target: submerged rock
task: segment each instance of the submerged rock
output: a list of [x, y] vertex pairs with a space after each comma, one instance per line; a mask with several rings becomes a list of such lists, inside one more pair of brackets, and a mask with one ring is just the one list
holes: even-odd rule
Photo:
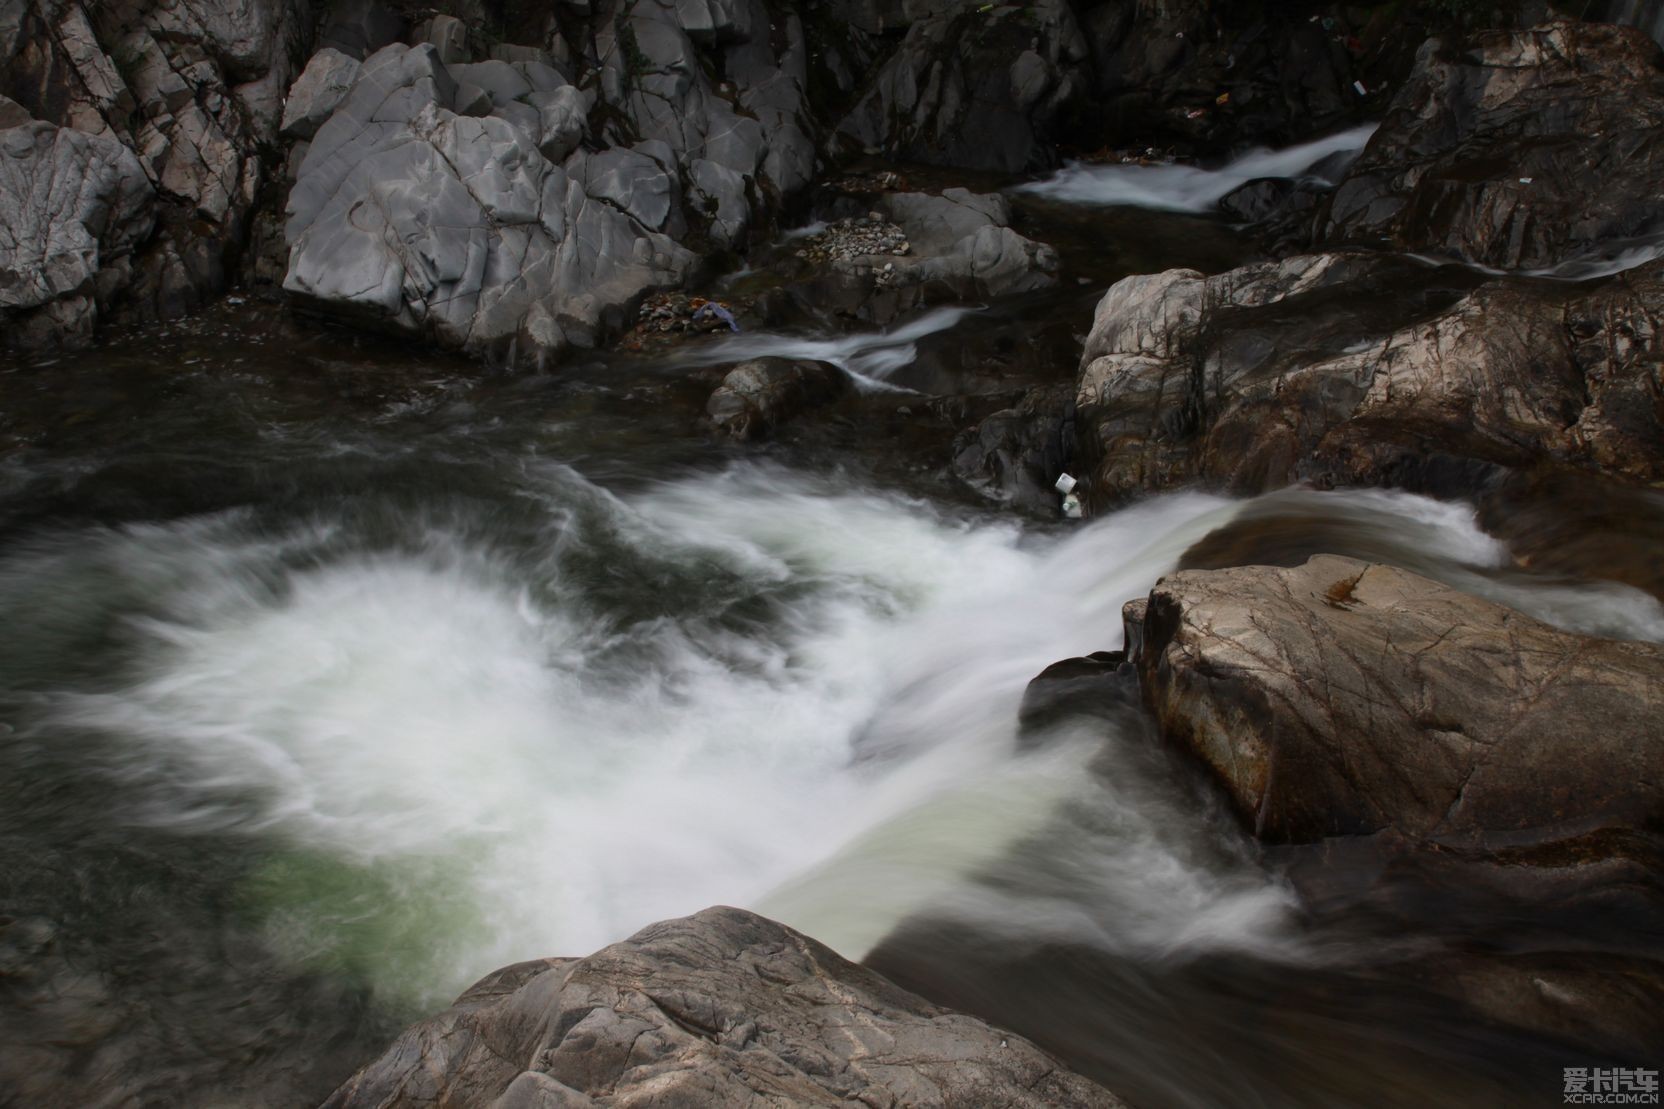
[[1091, 466], [1091, 503], [1100, 509], [1130, 495], [1200, 479], [1241, 493], [1261, 492], [1299, 480], [1338, 484], [1392, 484], [1448, 493], [1468, 493], [1501, 468], [1554, 462], [1647, 482], [1664, 478], [1664, 419], [1654, 399], [1664, 384], [1664, 350], [1652, 322], [1664, 308], [1664, 262], [1638, 268], [1625, 281], [1589, 286], [1444, 275], [1414, 263], [1365, 255], [1323, 254], [1252, 265], [1211, 277], [1184, 270], [1127, 278], [1110, 289], [1097, 308], [1077, 382], [1083, 453]]
[[408, 1106], [842, 1105], [944, 1107], [1121, 1106], [1121, 1101], [1017, 1036], [1003, 1033], [975, 1018], [939, 1009], [789, 928], [737, 909], [713, 908], [690, 917], [656, 924], [587, 958], [539, 960], [502, 969], [465, 992], [454, 1007], [407, 1030], [383, 1055], [344, 1084], [326, 1104], [331, 1109], [393, 1109]]
[[1464, 39], [1433, 39], [1422, 48], [1412, 78], [1398, 93], [1381, 127], [1336, 190], [1322, 219], [1321, 237], [1333, 241], [1386, 243], [1398, 248], [1441, 253], [1493, 267], [1524, 269], [1554, 266], [1607, 240], [1664, 231], [1664, 198], [1656, 184], [1664, 174], [1664, 53], [1638, 29], [1563, 21], [1519, 31], [1490, 31]]
[[718, 429], [735, 438], [752, 439], [761, 437], [806, 410], [834, 399], [851, 389], [848, 374], [829, 364], [815, 361], [762, 358], [741, 364], [728, 373], [707, 402], [707, 415]]

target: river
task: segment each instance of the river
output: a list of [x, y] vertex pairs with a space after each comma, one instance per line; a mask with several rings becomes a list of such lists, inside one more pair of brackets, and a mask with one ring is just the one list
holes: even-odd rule
[[[0, 365], [0, 890], [0, 1033], [9, 1045], [0, 1076], [43, 1103], [298, 1105], [322, 1096], [408, 1022], [503, 962], [588, 952], [655, 920], [726, 902], [772, 915], [930, 995], [1018, 1029], [1144, 1106], [1522, 1103], [1558, 1087], [1555, 1051], [1466, 1026], [1438, 995], [1379, 973], [1385, 943], [1432, 948], [1511, 927], [1480, 916], [1445, 931], [1384, 941], [1375, 925], [1312, 914], [1201, 781], [1134, 722], [1081, 720], [1027, 743], [1016, 722], [1025, 684], [1051, 661], [1120, 646], [1119, 610], [1211, 537], [1322, 534], [1325, 549], [1403, 564], [1569, 627], [1632, 638], [1664, 639], [1664, 610], [1644, 592], [1579, 576], [1526, 573], [1466, 506], [1397, 493], [1290, 490], [1243, 503], [1196, 492], [1154, 498], [1082, 525], [986, 506], [944, 472], [951, 427], [922, 413], [968, 374], [966, 350], [1019, 348], [1036, 329], [1019, 307], [937, 310], [877, 336], [819, 330], [745, 337], [711, 351], [592, 358], [547, 374], [508, 373], [299, 320], [262, 304], [224, 304], [190, 321], [117, 337], [92, 353]], [[760, 449], [714, 443], [697, 420], [715, 363], [773, 350], [834, 360], [869, 387]], [[1240, 249], [1182, 213], [1134, 217], [1210, 258]], [[1106, 272], [1049, 309], [1083, 329]], [[1071, 372], [1042, 349], [999, 384]], [[1134, 269], [1154, 239], [1110, 266]]]

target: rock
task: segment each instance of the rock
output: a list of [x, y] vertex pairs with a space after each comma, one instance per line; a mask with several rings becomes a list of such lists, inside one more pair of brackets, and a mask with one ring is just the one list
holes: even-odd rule
[[1664, 198], [1654, 186], [1664, 172], [1664, 53], [1642, 33], [1630, 28], [1561, 21], [1521, 31], [1480, 32], [1468, 39], [1433, 39], [1423, 47], [1410, 80], [1399, 92], [1379, 130], [1332, 196], [1322, 223], [1321, 236], [1331, 242], [1385, 243], [1400, 249], [1435, 252], [1494, 267], [1521, 269], [1550, 267], [1610, 239], [1664, 231]]
[[1270, 842], [1301, 843], [1386, 831], [1452, 851], [1539, 853], [1595, 850], [1606, 833], [1655, 826], [1664, 815], [1664, 790], [1650, 771], [1664, 760], [1664, 646], [1574, 635], [1400, 569], [1319, 555], [1296, 568], [1251, 567], [1172, 574], [1125, 611], [1128, 647], [1164, 735], [1198, 756], [1216, 775], [1255, 834]]
[[1568, 633], [1401, 569], [1321, 554], [1295, 567], [1250, 566], [1173, 574], [1124, 610], [1127, 650], [1162, 734], [1208, 770], [1316, 918], [1371, 920], [1380, 933], [1437, 937], [1459, 919], [1457, 941], [1383, 952], [1383, 971], [1455, 998], [1486, 1023], [1509, 1026], [1586, 1053], [1644, 1057], [1663, 1032], [1664, 966], [1647, 940], [1664, 922], [1657, 877], [1664, 860], [1655, 832], [1664, 811], [1664, 792], [1652, 771], [1664, 756], [1664, 647]]
[[1018, 714], [1018, 747], [1028, 750], [1044, 743], [1052, 729], [1069, 724], [1079, 725], [1083, 718], [1094, 719], [1126, 735], [1142, 735], [1148, 728], [1136, 670], [1128, 661], [1124, 651], [1110, 651], [1053, 663], [1028, 683], [1024, 691]]
[[993, 413], [955, 437], [952, 462], [953, 473], [992, 500], [1055, 516], [1059, 510], [1060, 496], [1052, 486], [1075, 454], [1074, 391], [1067, 383], [1030, 389], [1016, 405]]
[[[152, 189], [147, 205], [151, 232], [121, 251], [103, 252], [97, 293], [39, 307], [28, 327], [12, 328], [10, 342], [40, 346], [89, 340], [96, 324], [112, 317], [136, 322], [183, 314], [223, 288], [244, 246], [252, 211], [267, 173], [263, 152], [276, 146], [284, 91], [294, 73], [299, 43], [310, 30], [311, 17], [297, 0], [240, 0], [236, 2], [127, 0], [93, 5], [67, 0], [14, 0], [0, 26], [13, 29], [0, 40], [0, 93], [37, 120], [127, 147]], [[22, 198], [6, 195], [0, 206], [18, 208]]]
[[310, 140], [346, 95], [359, 71], [360, 61], [327, 46], [315, 54], [290, 90], [285, 103], [280, 128], [285, 137]]
[[451, 15], [435, 14], [418, 28], [414, 36], [417, 41], [432, 44], [437, 50], [440, 60], [448, 66], [470, 61], [467, 43], [467, 29], [463, 21]]
[[574, 86], [567, 86], [545, 91], [534, 91], [525, 100], [538, 111], [540, 127], [537, 146], [540, 153], [552, 164], [560, 163], [577, 148], [587, 129], [588, 98]]
[[807, 307], [827, 308], [869, 322], [883, 324], [918, 306], [949, 301], [971, 301], [1051, 287], [1061, 266], [1054, 248], [1025, 238], [1010, 227], [1010, 211], [1003, 197], [996, 194], [974, 194], [963, 188], [947, 188], [941, 194], [893, 193], [859, 197], [862, 206], [872, 206], [865, 216], [847, 216], [799, 247], [798, 256], [819, 265], [812, 278], [795, 292]]
[[382, 1058], [362, 1069], [325, 1103], [331, 1109], [443, 1105], [539, 1106], [716, 1105], [1018, 1106], [1120, 1106], [1121, 1101], [1017, 1037], [931, 1005], [788, 928], [741, 910], [720, 908], [654, 925], [585, 959], [535, 961], [499, 970], [462, 995], [454, 1007], [407, 1030]]
[[[547, 360], [572, 345], [588, 346], [625, 323], [628, 309], [648, 288], [677, 283], [692, 263], [691, 254], [631, 214], [663, 222], [668, 202], [649, 180], [667, 177], [652, 160], [630, 154], [633, 176], [607, 170], [588, 173], [581, 154], [572, 174], [540, 154], [541, 115], [522, 101], [508, 101], [483, 118], [460, 117], [444, 106], [455, 100], [456, 84], [432, 46], [410, 48], [395, 43], [366, 60], [352, 89], [309, 147], [289, 199], [287, 289], [315, 308], [430, 335], [445, 345], [494, 356]], [[532, 91], [505, 62], [460, 68], [501, 82], [493, 95]]]
[[148, 237], [154, 222], [154, 192], [134, 152], [112, 136], [94, 136], [40, 121], [0, 131], [0, 313], [7, 347], [34, 347], [52, 340], [89, 341], [99, 311], [126, 280], [135, 247]]
[[1098, 510], [1136, 493], [1197, 481], [1252, 494], [1302, 480], [1323, 484], [1387, 484], [1453, 495], [1469, 494], [1505, 468], [1555, 464], [1647, 482], [1664, 478], [1664, 419], [1653, 400], [1661, 386], [1661, 347], [1652, 321], [1664, 307], [1664, 264], [1654, 262], [1607, 286], [1551, 285], [1437, 272], [1404, 260], [1327, 253], [1252, 265], [1212, 277], [1185, 270], [1128, 278], [1112, 287], [1099, 304], [1077, 381], [1082, 456], [1090, 473], [1090, 504]]
[[825, 404], [850, 390], [850, 378], [835, 366], [812, 361], [763, 358], [741, 364], [728, 373], [707, 402], [707, 415], [718, 429], [739, 440], [760, 438], [810, 408]]
[[1088, 89], [1084, 65], [1089, 53], [1071, 5], [1058, 0], [1028, 5], [929, 4], [916, 18], [890, 21], [874, 14], [873, 21], [881, 26], [907, 25], [905, 39], [879, 68], [859, 100], [837, 125], [838, 134], [857, 147], [875, 149], [894, 159], [1010, 173], [1044, 164], [1054, 157], [1048, 140], [1053, 122]]
[[[435, 45], [389, 46], [369, 58], [299, 164], [285, 231], [290, 250], [284, 285], [307, 308], [429, 336], [444, 345], [490, 356], [543, 363], [625, 327], [648, 292], [679, 285], [699, 260], [686, 246], [738, 248], [752, 226], [810, 180], [815, 156], [804, 93], [806, 48], [796, 16], [775, 19], [779, 34], [753, 36], [745, 28], [770, 26], [761, 0], [701, 5], [642, 0], [604, 6], [587, 49], [561, 51], [572, 82], [542, 49], [499, 44], [482, 63], [446, 64]], [[721, 96], [712, 82], [715, 72], [726, 75]], [[706, 28], [694, 37], [683, 20]]]

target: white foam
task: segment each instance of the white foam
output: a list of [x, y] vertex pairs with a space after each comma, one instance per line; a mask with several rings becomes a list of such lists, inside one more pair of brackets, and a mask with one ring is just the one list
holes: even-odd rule
[[[355, 944], [379, 988], [441, 1002], [476, 975], [514, 959], [587, 953], [648, 923], [721, 903], [758, 907], [857, 957], [910, 912], [965, 912], [985, 924], [1163, 956], [1226, 945], [1297, 957], [1288, 895], [1234, 838], [1133, 769], [1088, 772], [1116, 752], [1114, 736], [1089, 733], [1032, 756], [1017, 752], [1014, 720], [1027, 681], [1054, 660], [1119, 646], [1121, 603], [1146, 591], [1190, 544], [1243, 509], [1200, 494], [1162, 497], [1062, 535], [1029, 537], [1010, 523], [959, 519], [924, 504], [750, 465], [617, 498], [556, 467], [533, 472], [525, 495], [547, 502], [548, 538], [534, 552], [496, 550], [480, 530], [441, 519], [411, 521], [405, 543], [369, 546], [345, 523], [319, 523], [272, 536], [244, 514], [86, 537], [103, 574], [125, 575], [150, 598], [149, 615], [129, 627], [138, 667], [99, 692], [58, 695], [56, 725], [102, 733], [123, 746], [132, 792], [152, 798], [150, 819], [185, 833], [250, 836], [305, 868], [322, 860], [355, 876], [328, 898], [304, 881], [270, 883], [273, 936], [300, 957]], [[1462, 509], [1400, 494], [1311, 494], [1437, 535], [1438, 553], [1478, 569], [1494, 566], [1497, 552]], [[1065, 879], [1016, 900], [976, 878], [1071, 805], [1095, 814], [1081, 836], [1055, 851]], [[40, 567], [10, 567], [6, 580], [39, 580]]]

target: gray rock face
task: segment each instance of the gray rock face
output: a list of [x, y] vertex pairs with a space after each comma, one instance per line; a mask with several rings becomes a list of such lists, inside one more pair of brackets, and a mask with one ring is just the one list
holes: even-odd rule
[[1574, 635], [1402, 570], [1320, 555], [1295, 568], [1254, 567], [1173, 574], [1126, 612], [1129, 646], [1163, 731], [1211, 767], [1258, 836], [1274, 842], [1303, 842], [1386, 830], [1458, 850], [1534, 849], [1599, 839], [1601, 829], [1646, 827], [1664, 817], [1664, 791], [1650, 770], [1664, 761], [1664, 647]]
[[1383, 124], [1331, 198], [1321, 234], [1331, 241], [1384, 242], [1400, 248], [1436, 252], [1508, 269], [1550, 267], [1604, 240], [1664, 230], [1664, 199], [1655, 185], [1664, 171], [1664, 52], [1637, 29], [1565, 21], [1516, 32], [1485, 32], [1465, 42], [1432, 40], [1423, 47], [1411, 79], [1399, 92]]
[[[590, 345], [603, 330], [621, 325], [624, 307], [652, 286], [677, 282], [692, 263], [691, 254], [635, 217], [660, 215], [667, 175], [646, 156], [596, 175], [570, 174], [539, 152], [543, 118], [532, 104], [506, 99], [483, 118], [458, 115], [452, 108], [460, 89], [430, 44], [412, 48], [395, 44], [367, 58], [352, 88], [309, 147], [290, 196], [286, 234], [291, 246], [285, 288], [317, 307], [432, 336], [446, 345], [486, 354], [548, 358], [573, 344]], [[508, 63], [486, 63], [502, 66], [497, 92], [531, 94], [531, 84], [511, 85]]]
[[1464, 273], [1452, 285], [1413, 263], [1360, 255], [1324, 254], [1252, 265], [1212, 277], [1184, 270], [1124, 279], [1098, 305], [1077, 381], [1083, 452], [1092, 470], [1091, 505], [1102, 508], [1134, 493], [1199, 480], [1243, 492], [1259, 492], [1295, 481], [1402, 485], [1465, 493], [1499, 467], [1538, 465], [1545, 460], [1651, 482], [1664, 475], [1664, 427], [1654, 399], [1661, 387], [1660, 340], [1652, 321], [1664, 307], [1664, 266], [1654, 262], [1603, 288], [1477, 279]]
[[[575, 84], [539, 49], [495, 50], [487, 62], [447, 65], [434, 44], [388, 46], [368, 58], [300, 161], [288, 205], [286, 289], [313, 308], [424, 334], [448, 346], [482, 354], [543, 362], [621, 327], [645, 291], [682, 282], [698, 260], [690, 246], [735, 246], [786, 195], [808, 183], [815, 157], [803, 90], [805, 45], [796, 16], [771, 23], [761, 0], [691, 5], [645, 0], [596, 12], [591, 49], [565, 52]], [[729, 78], [720, 96], [701, 57]]]
[[36, 346], [55, 338], [81, 342], [90, 339], [100, 301], [129, 277], [134, 247], [148, 237], [154, 221], [154, 191], [134, 153], [116, 139], [35, 122], [0, 131], [0, 319], [5, 322], [6, 346]]
[[585, 959], [541, 960], [499, 970], [465, 993], [454, 1007], [407, 1030], [383, 1057], [354, 1075], [326, 1104], [331, 1109], [457, 1106], [533, 1107], [657, 1105], [959, 1107], [1121, 1106], [1120, 1101], [1024, 1041], [972, 1018], [935, 1007], [788, 928], [740, 910], [720, 908], [654, 925]]
[[[134, 0], [95, 5], [63, 0], [14, 0], [0, 24], [0, 92], [31, 118], [126, 147], [150, 188], [148, 236], [134, 233], [142, 221], [122, 215], [123, 228], [94, 228], [90, 234], [119, 249], [102, 249], [93, 264], [101, 275], [94, 288], [64, 293], [73, 303], [44, 302], [11, 317], [10, 341], [38, 345], [88, 339], [93, 323], [112, 313], [143, 320], [187, 311], [224, 285], [228, 263], [239, 251], [264, 173], [259, 147], [276, 141], [285, 90], [310, 19], [299, 0], [187, 0], [166, 4]], [[33, 177], [22, 171], [0, 186], [0, 204], [13, 228], [40, 227], [54, 217], [24, 210], [31, 201], [10, 190]], [[47, 282], [61, 288], [61, 276]]]
[[868, 89], [838, 125], [837, 131], [853, 144], [906, 160], [1015, 173], [1051, 157], [1044, 141], [1054, 118], [1089, 87], [1085, 64], [1089, 51], [1071, 5], [1058, 0], [1023, 6], [952, 3], [902, 5], [899, 14], [877, 4], [867, 17], [877, 29], [907, 24], [906, 39], [882, 64]]

